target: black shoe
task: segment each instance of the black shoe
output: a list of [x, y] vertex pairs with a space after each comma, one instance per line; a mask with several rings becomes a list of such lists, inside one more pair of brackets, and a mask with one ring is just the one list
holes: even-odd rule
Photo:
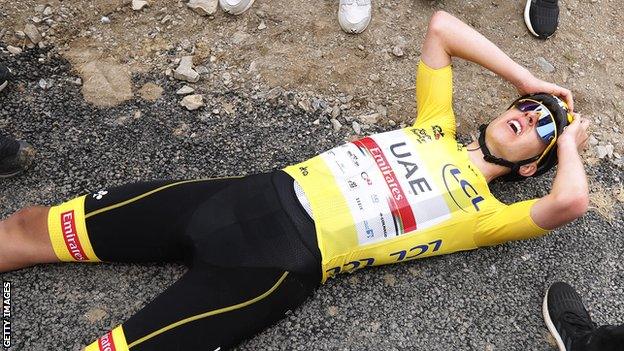
[[561, 282], [556, 282], [550, 286], [544, 298], [543, 305], [543, 314], [545, 322], [550, 332], [555, 339], [560, 351], [571, 351], [575, 349], [578, 344], [586, 340], [588, 335], [596, 329], [596, 324], [592, 322], [590, 317], [582, 302], [580, 295], [568, 284]]
[[8, 69], [4, 66], [0, 64], [0, 93], [7, 85], [10, 77], [10, 73]]
[[[0, 151], [4, 149], [5, 153], [0, 153], [0, 178], [7, 178], [18, 175], [30, 166], [35, 155], [35, 151], [33, 147], [24, 141], [17, 142], [11, 139], [5, 138], [1, 138], [0, 141]], [[6, 145], [9, 143], [15, 143], [18, 145]], [[5, 151], [10, 150], [12, 151]]]
[[542, 39], [546, 39], [553, 35], [557, 28], [559, 13], [558, 0], [527, 0], [524, 13], [525, 22], [527, 27], [532, 34]]

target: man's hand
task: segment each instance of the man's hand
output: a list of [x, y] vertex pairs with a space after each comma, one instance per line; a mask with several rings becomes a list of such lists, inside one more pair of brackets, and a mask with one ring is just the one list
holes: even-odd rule
[[561, 147], [567, 145], [574, 145], [578, 151], [583, 150], [586, 146], [589, 137], [588, 132], [589, 125], [590, 123], [588, 119], [584, 118], [579, 114], [575, 114], [575, 117], [573, 122], [565, 128], [563, 132], [557, 141], [558, 146]]
[[555, 84], [544, 81], [537, 78], [531, 74], [527, 79], [524, 79], [516, 85], [518, 92], [522, 95], [534, 93], [548, 93], [559, 97], [565, 101], [569, 108], [571, 113], [574, 109], [574, 103], [572, 93], [570, 90], [561, 87]]

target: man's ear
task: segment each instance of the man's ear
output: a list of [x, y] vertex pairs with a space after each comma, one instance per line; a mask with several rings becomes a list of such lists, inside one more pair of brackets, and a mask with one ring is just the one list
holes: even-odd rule
[[536, 172], [537, 168], [537, 161], [524, 165], [519, 168], [518, 173], [522, 176], [527, 177], [531, 176]]

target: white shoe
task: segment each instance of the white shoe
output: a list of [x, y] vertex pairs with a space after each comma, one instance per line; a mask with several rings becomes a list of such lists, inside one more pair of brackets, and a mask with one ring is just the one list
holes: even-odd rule
[[345, 32], [357, 34], [363, 32], [367, 27], [370, 22], [372, 9], [371, 0], [340, 0], [338, 15], [340, 26]]
[[233, 15], [239, 15], [246, 11], [251, 7], [255, 0], [219, 0], [220, 7], [226, 12]]

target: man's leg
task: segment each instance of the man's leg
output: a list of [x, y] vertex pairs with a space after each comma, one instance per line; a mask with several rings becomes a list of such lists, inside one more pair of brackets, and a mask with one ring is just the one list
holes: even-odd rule
[[83, 196], [53, 207], [33, 207], [21, 210], [0, 222], [0, 271], [4, 272], [34, 265], [39, 263], [68, 262], [94, 262], [105, 261], [126, 262], [171, 261], [181, 260], [188, 254], [184, 235], [187, 223], [198, 206], [208, 198], [225, 187], [236, 178], [187, 181], [160, 181], [129, 184]]
[[41, 263], [51, 263], [60, 261], [55, 254], [50, 241], [48, 233], [47, 220], [49, 207], [30, 207], [21, 210], [0, 222], [0, 272], [4, 272], [19, 269]]
[[301, 305], [319, 284], [318, 273], [304, 274], [269, 268], [231, 268], [215, 267], [199, 263], [189, 270], [182, 278], [127, 321], [100, 338], [87, 347], [85, 351], [98, 351], [110, 349], [136, 351], [203, 350], [227, 350], [281, 319], [290, 311]]

